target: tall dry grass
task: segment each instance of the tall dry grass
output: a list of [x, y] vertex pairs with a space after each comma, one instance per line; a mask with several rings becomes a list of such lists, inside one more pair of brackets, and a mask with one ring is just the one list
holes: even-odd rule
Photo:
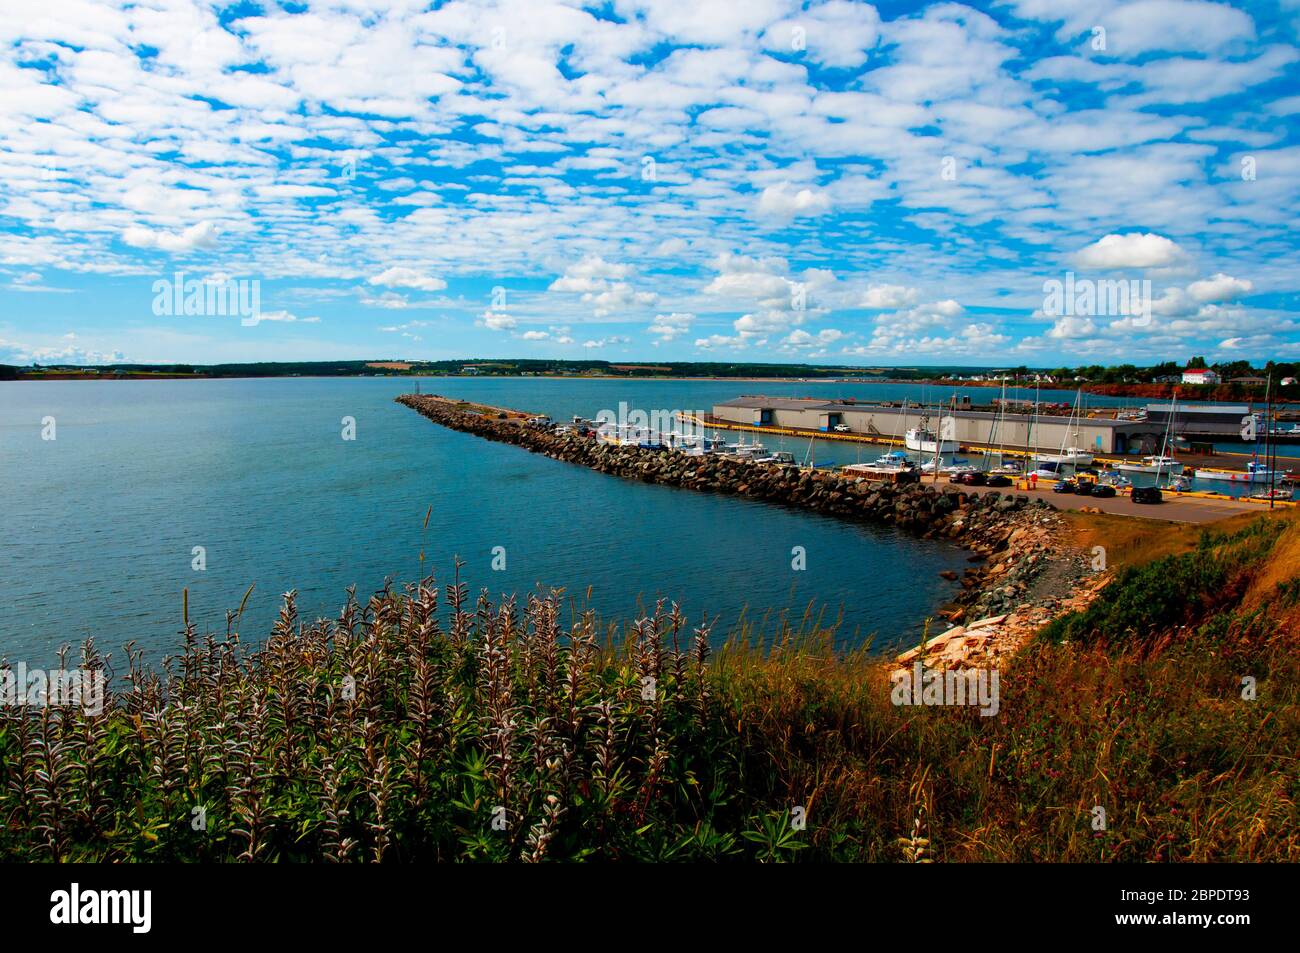
[[[387, 861], [687, 860], [1058, 861], [1300, 860], [1300, 661], [1293, 626], [1300, 603], [1300, 566], [1280, 576], [1273, 555], [1294, 551], [1297, 527], [1258, 522], [1235, 534], [1212, 535], [1167, 563], [1126, 570], [1089, 612], [1063, 622], [1012, 660], [1002, 674], [999, 713], [985, 718], [972, 708], [894, 706], [885, 662], [864, 652], [836, 654], [831, 631], [814, 626], [764, 641], [741, 629], [713, 652], [707, 627], [690, 629], [675, 609], [662, 605], [611, 640], [588, 613], [563, 624], [561, 597], [472, 602], [459, 579], [442, 593], [431, 581], [347, 603], [335, 621], [304, 623], [290, 594], [265, 645], [249, 651], [233, 630], [218, 638], [186, 630], [184, 651], [161, 672], [146, 671], [130, 651], [120, 689], [99, 715], [68, 708], [0, 708], [0, 856], [10, 860]], [[95, 670], [106, 663], [89, 643], [80, 664]], [[1256, 697], [1243, 698], [1245, 676], [1255, 679]], [[1095, 808], [1105, 810], [1105, 830], [1094, 829]], [[1149, 602], [1170, 618], [1142, 614]]]

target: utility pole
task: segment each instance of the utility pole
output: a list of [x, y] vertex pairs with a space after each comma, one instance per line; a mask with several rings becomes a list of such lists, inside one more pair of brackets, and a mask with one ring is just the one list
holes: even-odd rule
[[1273, 417], [1271, 391], [1271, 370], [1268, 376], [1266, 387], [1266, 415], [1265, 419], [1266, 465], [1269, 469], [1269, 508], [1271, 512], [1274, 508], [1274, 503], [1276, 479], [1276, 471], [1272, 461], [1275, 451], [1275, 445], [1273, 441], [1271, 432]]

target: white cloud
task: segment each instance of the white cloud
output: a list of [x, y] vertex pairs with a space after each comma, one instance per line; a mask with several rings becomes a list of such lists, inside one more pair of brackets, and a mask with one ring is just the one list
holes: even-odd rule
[[1055, 321], [1053, 327], [1046, 333], [1049, 337], [1059, 339], [1072, 339], [1090, 337], [1098, 333], [1098, 327], [1090, 318], [1084, 317], [1069, 316], [1059, 318]]
[[595, 292], [606, 288], [610, 279], [624, 279], [630, 275], [632, 269], [628, 265], [608, 262], [598, 255], [590, 255], [565, 269], [564, 275], [551, 283], [548, 290], [567, 292]]
[[478, 323], [487, 328], [494, 331], [511, 330], [517, 328], [517, 320], [512, 316], [487, 310], [481, 317]]
[[672, 312], [674, 313], [657, 315], [647, 330], [651, 334], [659, 336], [663, 341], [669, 341], [688, 331], [695, 320], [695, 314]]
[[211, 221], [202, 221], [191, 226], [178, 233], [172, 233], [150, 229], [142, 226], [132, 226], [125, 229], [122, 234], [123, 242], [133, 247], [145, 249], [156, 249], [172, 253], [210, 247], [216, 244], [218, 229]]
[[784, 182], [776, 185], [765, 187], [758, 201], [757, 210], [760, 215], [769, 216], [782, 219], [789, 219], [799, 216], [815, 216], [829, 211], [831, 206], [829, 197], [823, 192], [806, 187], [797, 189], [788, 183]]
[[1125, 234], [1108, 234], [1099, 240], [1076, 253], [1075, 260], [1079, 266], [1104, 270], [1165, 268], [1179, 263], [1185, 256], [1183, 251], [1176, 243], [1165, 237], [1152, 233], [1129, 233]]
[[444, 289], [448, 286], [444, 280], [433, 277], [427, 276], [416, 270], [407, 267], [393, 266], [368, 279], [369, 284], [392, 288], [406, 288], [427, 291], [435, 291]]
[[915, 304], [919, 299], [919, 293], [918, 289], [897, 285], [873, 285], [864, 292], [859, 303], [860, 307], [871, 309], [896, 309], [909, 307]]
[[1194, 282], [1187, 287], [1188, 294], [1198, 302], [1220, 302], [1238, 299], [1253, 290], [1253, 284], [1248, 280], [1238, 279], [1219, 272], [1209, 278]]
[[845, 335], [837, 329], [824, 329], [815, 335], [801, 329], [796, 329], [780, 342], [790, 348], [805, 348], [829, 345], [842, 339]]

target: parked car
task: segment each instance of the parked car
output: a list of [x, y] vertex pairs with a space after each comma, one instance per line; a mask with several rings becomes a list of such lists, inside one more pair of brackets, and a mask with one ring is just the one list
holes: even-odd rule
[[1116, 491], [1114, 486], [1099, 483], [1092, 486], [1091, 493], [1092, 497], [1105, 498], [1112, 498], [1116, 496]]
[[1013, 482], [1008, 476], [1001, 474], [991, 474], [987, 476], [986, 483], [987, 486], [1001, 488], [1012, 486]]
[[960, 473], [954, 481], [961, 485], [970, 486], [983, 486], [988, 485], [989, 479], [987, 475], [979, 471]]
[[1059, 480], [1053, 485], [1052, 489], [1054, 493], [1071, 494], [1075, 493], [1076, 487], [1074, 483], [1068, 480]]
[[836, 424], [833, 428], [835, 432], [844, 433], [850, 432], [850, 428], [845, 424]]
[[1157, 504], [1162, 503], [1162, 492], [1156, 487], [1134, 487], [1131, 492], [1131, 499], [1133, 503], [1150, 504]]

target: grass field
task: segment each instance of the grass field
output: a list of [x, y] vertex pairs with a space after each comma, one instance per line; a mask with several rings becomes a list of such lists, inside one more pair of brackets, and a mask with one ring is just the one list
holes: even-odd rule
[[[0, 707], [0, 855], [6, 859], [225, 860], [674, 860], [1059, 861], [1300, 860], [1300, 662], [1295, 635], [1300, 617], [1300, 522], [1288, 515], [1228, 521], [1212, 533], [1078, 514], [1078, 531], [1110, 548], [1116, 578], [1088, 611], [1054, 622], [1001, 672], [999, 713], [985, 718], [969, 706], [897, 706], [891, 700], [888, 663], [862, 653], [836, 656], [825, 631], [790, 632], [759, 649], [744, 631], [714, 651], [715, 633], [687, 630], [669, 606], [610, 641], [587, 616], [563, 625], [560, 599], [532, 599], [523, 607], [471, 601], [463, 584], [381, 593], [362, 606], [350, 601], [333, 624], [303, 624], [290, 598], [266, 644], [249, 652], [236, 636], [189, 636], [187, 651], [162, 674], [128, 666], [124, 688], [104, 710]], [[90, 646], [84, 664], [102, 664]]]

